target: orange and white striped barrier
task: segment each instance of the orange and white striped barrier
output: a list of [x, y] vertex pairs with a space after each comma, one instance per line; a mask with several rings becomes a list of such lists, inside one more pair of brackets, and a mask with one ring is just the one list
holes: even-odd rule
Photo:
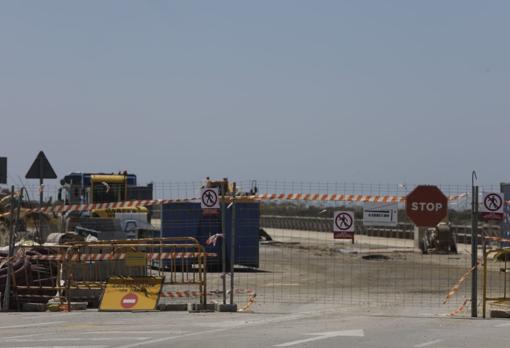
[[[366, 203], [370, 202], [377, 203], [405, 203], [406, 196], [384, 195], [370, 195], [348, 194], [307, 194], [295, 193], [283, 194], [267, 193], [265, 194], [259, 194], [251, 196], [239, 196], [241, 197], [260, 201], [287, 200], [318, 201], [323, 202], [353, 202]], [[191, 199], [161, 200], [138, 200], [117, 202], [105, 203], [83, 204], [59, 205], [31, 209], [30, 212], [57, 213], [64, 213], [72, 211], [88, 211], [96, 209], [107, 209], [130, 208], [145, 206], [151, 206], [171, 203], [188, 202], [198, 201], [195, 197]], [[463, 198], [468, 195], [464, 193], [457, 195], [452, 195], [448, 197], [448, 201], [455, 201]]]
[[30, 210], [31, 212], [56, 213], [63, 213], [73, 211], [88, 211], [96, 209], [109, 209], [128, 208], [132, 208], [144, 206], [151, 206], [172, 203], [185, 202], [189, 202], [195, 199], [178, 199], [176, 200], [139, 200], [116, 202], [104, 203], [82, 204], [58, 205], [50, 206], [39, 208], [35, 208]]
[[253, 294], [249, 296], [247, 304], [237, 311], [240, 312], [249, 312], [251, 307], [255, 302], [255, 300], [256, 294]]
[[258, 200], [264, 201], [267, 200], [294, 200], [317, 201], [331, 201], [354, 202], [369, 202], [392, 203], [404, 202], [406, 197], [396, 196], [363, 195], [351, 194], [303, 194], [299, 193], [281, 194], [273, 194], [267, 193], [265, 194], [259, 194], [252, 197]]
[[[160, 293], [160, 297], [175, 298], [183, 298], [196, 297], [200, 297], [203, 293], [199, 291], [163, 291]], [[237, 295], [241, 295], [246, 294], [252, 297], [256, 296], [255, 290], [250, 289], [235, 289], [234, 292]], [[206, 292], [207, 296], [212, 296], [221, 297], [223, 293], [221, 290], [212, 290]], [[231, 293], [228, 289], [227, 294]]]
[[468, 299], [465, 299], [461, 305], [453, 311], [448, 314], [449, 317], [452, 317], [457, 315], [463, 312], [466, 306], [469, 301]]
[[[317, 201], [330, 201], [353, 202], [390, 203], [404, 203], [407, 197], [403, 196], [385, 195], [367, 195], [345, 194], [299, 194], [301, 193], [293, 194], [271, 194], [267, 193], [265, 194], [261, 194], [254, 196], [255, 199], [264, 201], [265, 200], [294, 200]], [[448, 197], [448, 201], [453, 201], [458, 200], [467, 196], [467, 193], [456, 195], [452, 195]]]
[[[173, 298], [189, 298], [198, 297], [202, 296], [203, 293], [199, 291], [167, 291], [163, 292], [164, 291], [160, 292], [160, 297]], [[207, 292], [207, 296], [211, 296], [216, 295], [216, 293], [209, 291], [211, 292]]]
[[469, 269], [469, 270], [465, 272], [453, 286], [448, 293], [444, 301], [443, 300], [443, 304], [446, 304], [451, 297], [460, 290], [461, 285], [465, 282], [467, 278], [477, 267], [480, 263], [480, 260], [478, 260], [477, 264]]
[[506, 238], [491, 236], [485, 236], [484, 239], [487, 240], [495, 241], [499, 242], [503, 242], [510, 243], [510, 239]]
[[[128, 253], [98, 253], [84, 254], [74, 253], [66, 260], [72, 262], [85, 261], [104, 261], [125, 260]], [[147, 253], [147, 259], [151, 261], [161, 259], [183, 259], [194, 258], [202, 256], [213, 257], [218, 255], [214, 253], [180, 252], [166, 252], [162, 253]], [[46, 261], [65, 261], [67, 256], [61, 254], [54, 255], [35, 255], [27, 256], [28, 259]]]

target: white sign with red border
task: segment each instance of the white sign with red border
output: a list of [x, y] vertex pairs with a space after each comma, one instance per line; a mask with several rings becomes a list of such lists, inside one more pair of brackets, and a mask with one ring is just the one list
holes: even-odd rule
[[492, 192], [490, 193], [484, 193], [483, 196], [480, 208], [481, 217], [486, 220], [502, 220], [504, 212], [504, 197], [502, 193], [496, 193]]
[[204, 209], [219, 209], [220, 207], [219, 190], [216, 186], [216, 188], [203, 188], [201, 191], [201, 208]]
[[333, 219], [333, 229], [334, 239], [353, 239], [354, 233], [354, 213], [350, 211], [335, 211]]

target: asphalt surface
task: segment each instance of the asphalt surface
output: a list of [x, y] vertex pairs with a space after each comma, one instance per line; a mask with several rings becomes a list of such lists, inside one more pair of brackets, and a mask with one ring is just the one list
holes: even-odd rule
[[197, 313], [175, 312], [113, 313], [103, 313], [92, 310], [68, 313], [14, 313], [0, 314], [0, 347], [51, 347], [86, 348], [179, 347], [266, 347], [464, 347], [507, 347], [510, 340], [510, 320], [498, 319], [458, 319], [428, 315], [424, 313], [420, 316], [409, 316], [395, 309], [372, 309], [366, 313], [354, 308], [324, 306], [254, 305], [252, 313]]

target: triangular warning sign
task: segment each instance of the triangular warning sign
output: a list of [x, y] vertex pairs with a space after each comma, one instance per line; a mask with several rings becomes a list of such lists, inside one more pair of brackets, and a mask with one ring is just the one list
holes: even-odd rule
[[25, 177], [25, 178], [30, 179], [56, 179], [57, 176], [48, 160], [45, 155], [43, 151], [40, 151], [37, 157], [31, 166]]

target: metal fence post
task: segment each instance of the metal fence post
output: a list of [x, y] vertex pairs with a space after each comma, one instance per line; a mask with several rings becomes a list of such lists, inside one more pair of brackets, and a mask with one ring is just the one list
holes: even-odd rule
[[12, 267], [11, 263], [14, 252], [14, 196], [15, 192], [14, 190], [14, 186], [11, 186], [10, 212], [9, 241], [8, 240], [9, 245], [7, 267], [7, 275], [4, 293], [3, 304], [3, 311], [8, 311], [10, 304], [10, 292], [12, 272]]
[[476, 173], [474, 170], [472, 173], [472, 222], [471, 245], [471, 255], [472, 277], [471, 302], [471, 317], [477, 317], [477, 267], [478, 259], [477, 261], [478, 233], [478, 186], [475, 186], [474, 183], [475, 178], [477, 179]]
[[226, 304], [226, 296], [227, 292], [226, 285], [226, 237], [225, 224], [226, 220], [225, 197], [225, 185], [221, 185], [220, 194], [221, 192], [221, 222], [222, 244], [222, 280], [223, 304]]
[[486, 308], [487, 288], [487, 253], [486, 242], [485, 238], [482, 239], [483, 251], [483, 288], [482, 309], [482, 315], [485, 320], [486, 317]]
[[233, 183], [232, 207], [232, 213], [231, 236], [231, 246], [230, 265], [231, 269], [230, 270], [231, 275], [230, 304], [234, 306], [234, 276], [235, 254], [236, 240], [235, 236], [236, 224], [236, 183]]

